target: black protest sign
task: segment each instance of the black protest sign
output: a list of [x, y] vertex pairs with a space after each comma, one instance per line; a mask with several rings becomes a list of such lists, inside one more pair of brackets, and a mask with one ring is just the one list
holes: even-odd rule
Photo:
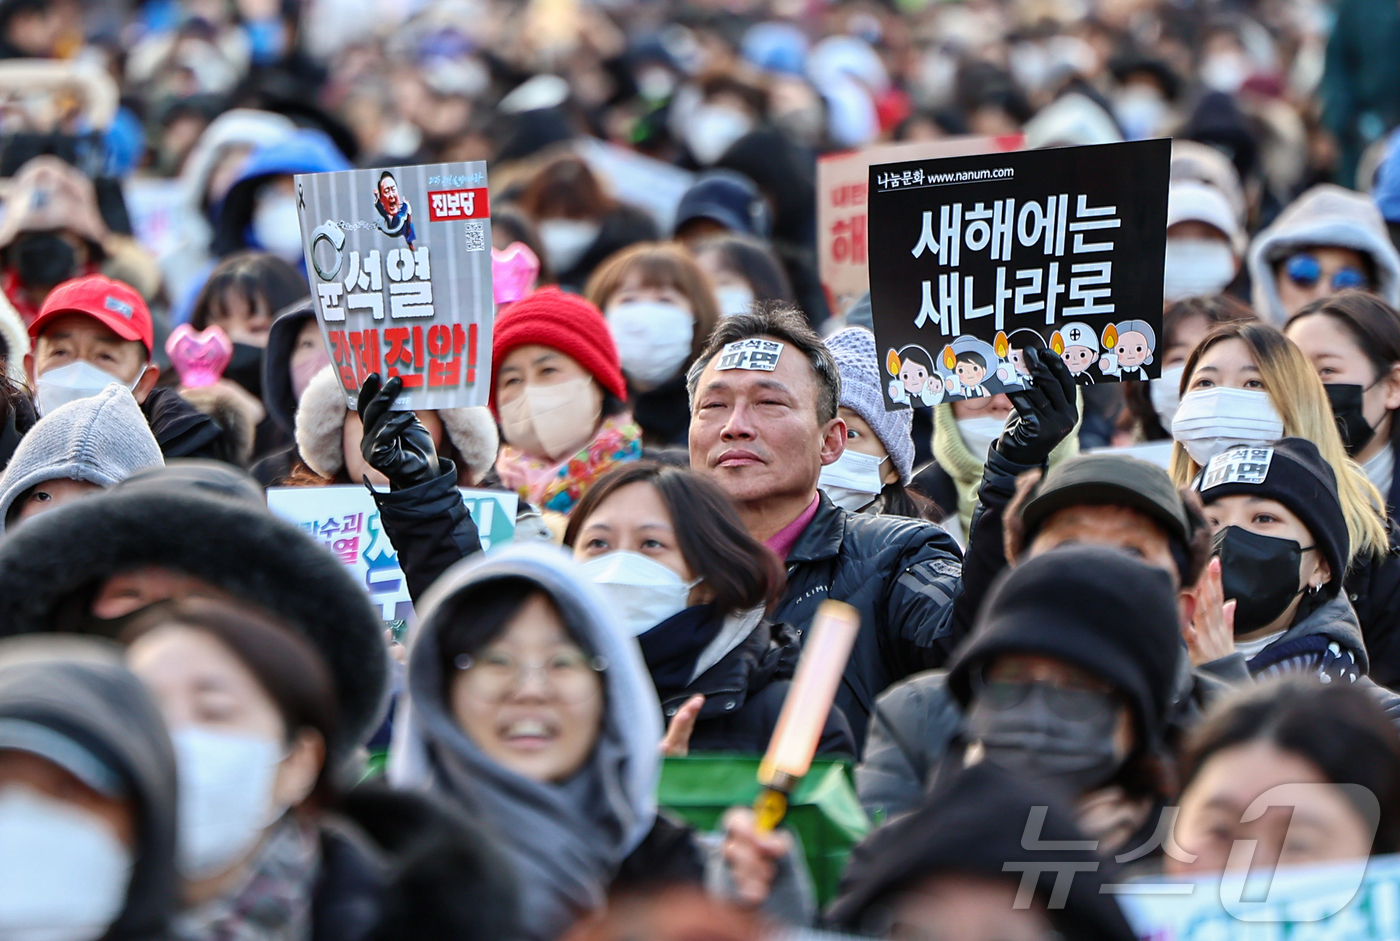
[[1080, 384], [1158, 377], [1157, 351], [1161, 330], [1170, 140], [1125, 143], [872, 165], [869, 180], [869, 266], [874, 327], [887, 375], [887, 409], [965, 399], [1021, 389], [1029, 382], [1021, 353], [1027, 346], [1052, 350], [1064, 360]]

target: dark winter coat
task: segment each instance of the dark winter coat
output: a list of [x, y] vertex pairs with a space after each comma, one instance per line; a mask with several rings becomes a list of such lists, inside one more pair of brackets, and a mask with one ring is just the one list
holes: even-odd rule
[[642, 428], [644, 444], [650, 447], [684, 447], [688, 445], [690, 417], [690, 404], [684, 369], [682, 372], [652, 389], [645, 391], [637, 391], [629, 386], [629, 404], [632, 408], [634, 420]]
[[422, 596], [437, 578], [452, 565], [482, 548], [478, 530], [458, 488], [458, 473], [452, 461], [439, 458], [441, 472], [437, 478], [414, 487], [386, 492], [372, 491], [386, 533], [398, 553], [399, 565], [405, 576], [410, 596], [415, 601]]
[[280, 314], [270, 327], [265, 355], [262, 363], [261, 399], [267, 411], [269, 420], [279, 431], [284, 444], [268, 453], [259, 452], [252, 473], [265, 488], [290, 474], [297, 457], [295, 441], [295, 421], [297, 402], [291, 383], [290, 365], [299, 332], [307, 321], [316, 318], [309, 298]]
[[[720, 619], [708, 633], [715, 639], [704, 662], [691, 661], [698, 669], [711, 660], [719, 659], [683, 685], [670, 683], [653, 664], [646, 638], [654, 632], [663, 632], [678, 619], [712, 616], [711, 605], [701, 605], [686, 609], [638, 638], [657, 689], [663, 712], [670, 719], [691, 696], [701, 694], [707, 697], [690, 739], [690, 752], [765, 753], [787, 694], [800, 651], [799, 640], [793, 628], [763, 620], [759, 611]], [[856, 755], [854, 739], [845, 715], [833, 708], [818, 744], [818, 754], [852, 756]]]
[[38, 419], [33, 405], [27, 395], [11, 387], [6, 396], [0, 402], [5, 414], [4, 422], [0, 427], [0, 473], [5, 469], [23, 437]]
[[158, 386], [151, 390], [141, 408], [166, 460], [177, 458], [218, 458], [223, 450], [221, 439], [226, 433], [214, 420], [187, 401], [174, 388]]
[[889, 686], [908, 675], [942, 665], [971, 624], [973, 613], [954, 612], [954, 601], [961, 591], [961, 554], [954, 540], [936, 524], [905, 518], [855, 514], [834, 505], [823, 492], [815, 515], [787, 555], [788, 588], [772, 617], [776, 621], [793, 625], [802, 637], [822, 601], [831, 598], [854, 606], [860, 615], [861, 628], [835, 700], [849, 720], [859, 748], [863, 746], [867, 722], [877, 696]]
[[18, 719], [44, 726], [81, 743], [121, 777], [135, 809], [133, 866], [123, 910], [99, 941], [154, 941], [165, 938], [168, 921], [177, 904], [176, 847], [176, 772], [173, 751], [159, 711], [142, 683], [125, 667], [120, 652], [111, 645], [88, 638], [46, 636], [10, 640], [0, 645], [0, 719]]
[[507, 860], [478, 824], [463, 811], [430, 794], [395, 791], [376, 783], [351, 790], [321, 825], [321, 866], [313, 896], [312, 941], [490, 941], [519, 936], [518, 892]]
[[[1388, 520], [1389, 548], [1383, 557], [1358, 559], [1348, 571], [1344, 580], [1344, 588], [1355, 612], [1365, 644], [1371, 678], [1382, 685], [1392, 687], [1400, 684], [1400, 525], [1392, 518]], [[1392, 488], [1391, 501], [1400, 498], [1400, 490]]]

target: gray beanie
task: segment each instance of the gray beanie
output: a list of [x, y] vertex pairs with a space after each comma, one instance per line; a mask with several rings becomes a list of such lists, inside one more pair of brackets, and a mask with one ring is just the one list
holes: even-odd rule
[[874, 335], [861, 327], [847, 327], [830, 336], [825, 342], [836, 360], [841, 378], [841, 392], [839, 405], [853, 410], [869, 425], [881, 442], [898, 472], [901, 484], [907, 485], [911, 479], [915, 451], [912, 435], [913, 411], [907, 408], [886, 412]]
[[32, 487], [51, 480], [64, 479], [86, 481], [107, 489], [142, 469], [164, 466], [163, 454], [130, 390], [115, 381], [98, 394], [67, 403], [41, 418], [22, 439], [0, 479], [0, 532], [15, 500]]

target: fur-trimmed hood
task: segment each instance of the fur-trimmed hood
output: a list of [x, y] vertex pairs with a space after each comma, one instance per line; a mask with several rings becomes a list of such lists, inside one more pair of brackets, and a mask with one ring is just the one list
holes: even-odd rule
[[26, 326], [18, 313], [3, 292], [0, 292], [0, 344], [4, 345], [0, 353], [4, 357], [6, 366], [5, 373], [12, 384], [19, 387], [27, 387], [28, 382], [24, 366], [24, 358], [31, 350], [31, 342]]
[[1273, 224], [1256, 235], [1248, 253], [1248, 267], [1253, 286], [1253, 308], [1266, 321], [1281, 327], [1288, 318], [1278, 294], [1273, 265], [1300, 249], [1316, 246], [1335, 246], [1354, 250], [1372, 258], [1377, 275], [1376, 293], [1393, 306], [1400, 305], [1400, 255], [1390, 240], [1383, 218], [1373, 202], [1365, 196], [1332, 184], [1321, 184], [1310, 189], [1283, 210]]
[[88, 615], [92, 596], [111, 575], [152, 565], [197, 577], [243, 601], [266, 608], [303, 633], [325, 656], [335, 676], [347, 750], [366, 740], [383, 716], [388, 690], [388, 654], [382, 638], [383, 628], [362, 587], [334, 556], [295, 525], [242, 502], [174, 486], [161, 489], [143, 485], [76, 501], [35, 517], [0, 541], [0, 636], [61, 630], [93, 632], [102, 626]]
[[[333, 364], [319, 372], [307, 387], [296, 412], [296, 444], [303, 460], [315, 473], [332, 480], [344, 468], [343, 425], [349, 409]], [[494, 419], [486, 407], [464, 407], [437, 411], [451, 442], [475, 478], [487, 472], [494, 464], [499, 446], [499, 433]]]

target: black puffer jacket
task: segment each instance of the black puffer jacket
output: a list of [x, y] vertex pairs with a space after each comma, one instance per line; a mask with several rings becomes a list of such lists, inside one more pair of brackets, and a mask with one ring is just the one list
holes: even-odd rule
[[953, 603], [961, 592], [962, 556], [954, 540], [936, 524], [904, 518], [856, 514], [835, 506], [823, 492], [815, 515], [787, 555], [788, 588], [772, 619], [795, 626], [800, 636], [806, 631], [821, 602], [829, 598], [852, 604], [860, 614], [861, 628], [835, 700], [850, 722], [859, 749], [863, 746], [867, 721], [878, 694], [905, 676], [941, 665], [971, 625], [972, 615]]
[[384, 492], [371, 490], [387, 535], [398, 553], [398, 562], [404, 574], [411, 599], [419, 599], [438, 577], [455, 563], [482, 549], [479, 532], [458, 490], [458, 473], [452, 461], [439, 457], [440, 475], [432, 480], [414, 487]]
[[166, 460], [191, 457], [219, 459], [222, 452], [221, 439], [225, 432], [213, 419], [185, 400], [174, 388], [159, 386], [151, 390], [141, 408]]
[[[691, 662], [702, 672], [683, 685], [667, 682], [666, 673], [653, 664], [653, 646], [646, 641], [652, 632], [663, 632], [681, 618], [713, 618], [712, 605], [690, 607], [638, 638], [656, 684], [663, 712], [670, 719], [690, 697], [699, 694], [707, 697], [690, 739], [690, 752], [721, 752], [759, 754], [765, 752], [777, 723], [800, 652], [799, 638], [793, 628], [763, 620], [759, 611], [724, 618], [707, 633], [715, 638], [702, 655]], [[848, 721], [840, 709], [832, 709], [818, 745], [818, 754], [855, 756], [855, 745]]]
[[1370, 665], [1369, 674], [1376, 683], [1389, 687], [1400, 685], [1400, 525], [1392, 518], [1388, 521], [1389, 548], [1384, 556], [1356, 560], [1344, 579], [1344, 589], [1357, 617], [1363, 637]]

